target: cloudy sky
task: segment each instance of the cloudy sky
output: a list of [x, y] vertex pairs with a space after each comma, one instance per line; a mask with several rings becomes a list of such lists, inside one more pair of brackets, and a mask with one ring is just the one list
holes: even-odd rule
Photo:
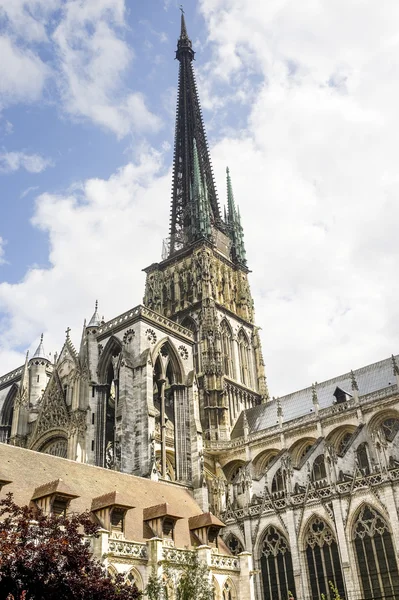
[[[220, 200], [225, 201], [225, 166], [230, 167], [236, 199], [241, 209], [258, 324], [262, 329], [263, 347], [271, 395], [280, 395], [398, 353], [399, 323], [398, 244], [399, 218], [399, 2], [390, 0], [377, 4], [372, 0], [185, 0], [187, 26], [197, 52], [195, 67]], [[74, 343], [78, 346], [84, 318], [90, 317], [97, 297], [106, 320], [142, 302], [144, 279], [141, 269], [160, 259], [162, 239], [167, 236], [177, 71], [174, 55], [180, 20], [177, 0], [0, 0], [0, 374], [19, 366], [27, 349], [34, 349], [43, 330], [47, 352], [59, 351], [69, 325]]]

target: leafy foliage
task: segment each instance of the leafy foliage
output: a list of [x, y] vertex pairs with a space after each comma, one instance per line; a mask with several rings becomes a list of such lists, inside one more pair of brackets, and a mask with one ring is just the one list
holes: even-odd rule
[[135, 588], [123, 582], [119, 575], [113, 582], [106, 574], [101, 564], [92, 557], [90, 545], [85, 536], [95, 536], [98, 527], [92, 520], [89, 513], [84, 513], [70, 517], [46, 515], [36, 508], [26, 506], [20, 507], [13, 500], [12, 494], [8, 494], [6, 498], [0, 501], [0, 600], [101, 600], [134, 600], [141, 597], [141, 593]]
[[[329, 581], [329, 586], [331, 590], [330, 599], [333, 600], [342, 600], [342, 599], [337, 587], [335, 586], [333, 582]], [[321, 600], [327, 600], [325, 594], [321, 594]]]

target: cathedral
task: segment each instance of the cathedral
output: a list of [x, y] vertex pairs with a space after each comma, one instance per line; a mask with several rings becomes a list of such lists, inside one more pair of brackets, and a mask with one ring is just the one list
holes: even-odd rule
[[[62, 350], [50, 360], [42, 337], [33, 356], [26, 355], [25, 364], [0, 377], [0, 489], [13, 492], [18, 503], [33, 502], [47, 511], [91, 510], [101, 526], [99, 539], [93, 541], [93, 552], [102, 558], [110, 574], [119, 572], [143, 590], [153, 567], [162, 575], [162, 561], [181, 567], [186, 552], [196, 552], [208, 564], [217, 600], [314, 600], [335, 598], [333, 587], [343, 600], [399, 599], [399, 359], [396, 355], [280, 398], [269, 397], [260, 341], [249, 284], [243, 229], [230, 174], [227, 168], [227, 207], [223, 212], [219, 205], [193, 67], [194, 52], [182, 14], [176, 57], [179, 65], [170, 226], [160, 261], [147, 266], [143, 304], [107, 321], [100, 317], [98, 304], [83, 330], [79, 347], [73, 345], [68, 328]], [[172, 583], [168, 582], [170, 599], [174, 597]]]

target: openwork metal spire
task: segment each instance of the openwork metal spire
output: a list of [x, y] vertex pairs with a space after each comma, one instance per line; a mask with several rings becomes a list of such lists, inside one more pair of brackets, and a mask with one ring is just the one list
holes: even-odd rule
[[[221, 218], [205, 131], [202, 116], [192, 63], [195, 54], [192, 48], [192, 43], [187, 33], [184, 15], [182, 12], [181, 21], [181, 32], [177, 45], [176, 58], [179, 62], [179, 75], [176, 117], [171, 216], [170, 225], [170, 248], [169, 253], [173, 254], [197, 239], [210, 237], [211, 226], [224, 232], [225, 228]], [[203, 196], [205, 200], [203, 206], [206, 211], [205, 220], [209, 219], [209, 225], [201, 221], [201, 211], [192, 204], [199, 202], [193, 193], [195, 184], [194, 175], [202, 188], [204, 185]], [[195, 175], [194, 152], [197, 154], [196, 159], [198, 171]]]

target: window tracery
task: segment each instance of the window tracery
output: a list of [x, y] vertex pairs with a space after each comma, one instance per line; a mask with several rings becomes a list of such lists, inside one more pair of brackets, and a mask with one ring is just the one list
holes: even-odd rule
[[277, 471], [273, 479], [272, 484], [272, 493], [284, 492], [286, 488], [285, 483], [285, 477], [281, 467], [277, 470]]
[[224, 583], [222, 595], [223, 600], [236, 600], [236, 596], [234, 588], [232, 583], [229, 579]]
[[385, 437], [387, 441], [388, 441], [392, 442], [396, 435], [399, 430], [399, 419], [395, 418], [389, 418], [385, 420], [384, 421], [381, 426]]
[[392, 537], [388, 525], [380, 513], [369, 505], [365, 505], [361, 509], [354, 526], [354, 544], [357, 563], [365, 600], [370, 600], [374, 598], [399, 598], [399, 576], [395, 550], [393, 546]]
[[319, 481], [325, 480], [327, 477], [326, 469], [325, 464], [324, 455], [319, 455], [315, 460], [313, 464], [312, 475], [312, 480], [316, 482]]
[[67, 440], [63, 438], [56, 438], [58, 439], [53, 439], [46, 443], [39, 451], [44, 453], [63, 458], [67, 458]]
[[270, 526], [265, 533], [261, 549], [261, 568], [264, 596], [264, 600], [287, 600], [289, 591], [296, 597], [292, 558], [289, 546], [285, 537], [274, 527]]
[[345, 599], [342, 572], [337, 543], [334, 535], [331, 529], [323, 519], [315, 516], [310, 523], [305, 538], [305, 544], [309, 578], [312, 600], [319, 600], [323, 593], [327, 599], [332, 598], [331, 594], [330, 581], [337, 587], [342, 599]]
[[338, 444], [337, 451], [338, 455], [342, 456], [348, 448], [350, 441], [352, 437], [352, 433], [348, 432], [346, 432], [341, 438]]
[[365, 476], [369, 475], [371, 471], [370, 466], [367, 442], [363, 442], [357, 447], [356, 452], [356, 457], [357, 465], [362, 474]]
[[233, 534], [230, 534], [226, 541], [226, 544], [229, 549], [233, 555], [237, 556], [239, 554], [244, 550], [242, 545], [238, 538]]

